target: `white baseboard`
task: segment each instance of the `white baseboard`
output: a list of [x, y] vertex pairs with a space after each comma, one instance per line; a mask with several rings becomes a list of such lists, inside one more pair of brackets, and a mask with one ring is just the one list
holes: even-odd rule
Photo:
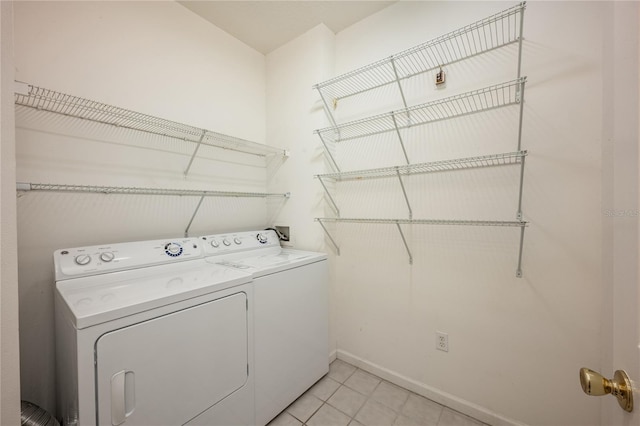
[[343, 350], [336, 350], [329, 355], [331, 360], [337, 358], [353, 365], [379, 377], [454, 410], [477, 419], [490, 425], [497, 426], [526, 426], [525, 424], [502, 416], [476, 404], [475, 404], [411, 379], [385, 368], [353, 355]]

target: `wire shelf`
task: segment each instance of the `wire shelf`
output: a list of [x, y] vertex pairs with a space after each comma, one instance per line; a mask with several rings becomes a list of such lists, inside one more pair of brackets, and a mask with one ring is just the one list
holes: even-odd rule
[[374, 224], [390, 224], [394, 225], [407, 224], [438, 225], [452, 225], [475, 226], [519, 227], [524, 227], [528, 226], [528, 222], [524, 221], [490, 221], [468, 220], [452, 220], [430, 219], [383, 219], [361, 218], [315, 218], [316, 221], [321, 222], [344, 222], [351, 223]]
[[516, 80], [453, 96], [411, 107], [345, 123], [337, 126], [320, 129], [315, 131], [323, 141], [340, 142], [398, 130], [497, 108], [520, 103], [526, 76]]
[[266, 193], [244, 192], [222, 191], [196, 190], [156, 188], [104, 186], [90, 185], [43, 184], [41, 183], [17, 183], [16, 188], [19, 191], [38, 191], [61, 192], [86, 193], [115, 194], [138, 195], [155, 195], [178, 196], [220, 197], [237, 197], [256, 198], [279, 197], [289, 198], [290, 193]]
[[190, 142], [261, 156], [266, 156], [279, 154], [284, 155], [284, 150], [212, 131], [118, 107], [79, 97], [32, 85], [25, 85], [29, 88], [26, 93], [15, 93], [15, 104], [22, 106], [75, 118], [82, 119], [126, 129], [134, 130], [184, 140]]
[[526, 1], [496, 14], [389, 57], [318, 84], [312, 87], [318, 90], [322, 98], [336, 101], [415, 76], [471, 57], [521, 41], [522, 37], [522, 19], [526, 5]]
[[316, 178], [325, 179], [333, 179], [337, 181], [360, 180], [378, 178], [393, 177], [436, 172], [476, 168], [521, 164], [523, 157], [527, 155], [527, 150], [523, 151], [455, 159], [399, 166], [345, 172], [324, 174], [316, 175]]

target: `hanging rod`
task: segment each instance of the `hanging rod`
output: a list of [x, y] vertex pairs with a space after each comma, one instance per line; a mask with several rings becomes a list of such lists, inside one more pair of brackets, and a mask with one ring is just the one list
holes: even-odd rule
[[443, 66], [461, 61], [489, 51], [503, 47], [522, 40], [523, 19], [526, 1], [501, 12], [391, 56], [313, 86], [320, 94], [322, 98], [336, 102], [341, 99], [404, 80], [426, 72], [438, 69]]
[[484, 226], [511, 227], [516, 227], [520, 228], [520, 238], [518, 258], [518, 263], [515, 277], [522, 278], [522, 258], [524, 235], [524, 229], [528, 226], [528, 222], [524, 221], [489, 221], [467, 220], [450, 220], [428, 219], [382, 219], [360, 218], [315, 218], [314, 220], [318, 222], [336, 250], [337, 254], [340, 255], [340, 248], [323, 223], [328, 222], [362, 223], [367, 224], [381, 224], [396, 225], [399, 232], [408, 255], [409, 263], [413, 265], [413, 257], [401, 226], [399, 225], [406, 224], [441, 225]]
[[287, 156], [287, 152], [284, 150], [216, 132], [126, 109], [44, 88], [21, 82], [17, 82], [18, 90], [15, 94], [15, 104], [39, 110], [131, 130], [179, 139], [198, 144], [260, 156], [280, 155]]
[[213, 197], [238, 197], [257, 198], [278, 197], [289, 198], [291, 193], [265, 193], [222, 191], [196, 190], [156, 188], [127, 187], [84, 185], [49, 184], [35, 183], [24, 183], [20, 182], [16, 184], [17, 191], [38, 191], [61, 192], [113, 194], [140, 195], [190, 196]]
[[316, 178], [325, 179], [333, 179], [337, 181], [360, 180], [367, 179], [391, 177], [396, 177], [398, 173], [404, 175], [420, 174], [445, 171], [508, 165], [521, 164], [523, 157], [527, 155], [527, 150], [522, 151], [479, 156], [431, 162], [389, 167], [345, 172], [324, 174], [316, 175]]
[[502, 107], [522, 103], [522, 95], [526, 81], [526, 76], [512, 81], [476, 90], [407, 108], [341, 124], [336, 127], [328, 127], [314, 131], [323, 139], [338, 142], [360, 138], [411, 127]]

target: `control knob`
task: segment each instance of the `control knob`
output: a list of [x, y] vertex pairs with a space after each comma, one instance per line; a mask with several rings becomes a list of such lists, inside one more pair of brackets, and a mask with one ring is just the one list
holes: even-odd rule
[[114, 253], [110, 252], [104, 252], [100, 254], [100, 259], [104, 262], [111, 262], [115, 257]]
[[232, 244], [226, 239], [227, 238], [223, 239], [223, 243], [225, 246], [229, 246]]
[[234, 240], [235, 244], [239, 245], [243, 242], [237, 237], [235, 237]]
[[258, 234], [257, 235], [257, 240], [262, 244], [266, 244], [268, 239], [267, 235], [263, 234], [264, 233], [260, 233]]
[[76, 256], [74, 260], [75, 260], [76, 264], [83, 266], [89, 264], [91, 261], [91, 256], [86, 254], [83, 254]]
[[219, 246], [219, 242], [218, 244], [217, 240], [213, 239], [210, 244], [214, 248], [218, 248]]
[[182, 252], [183, 250], [181, 245], [177, 243], [173, 242], [171, 243], [167, 243], [165, 246], [165, 250], [166, 254], [170, 256], [175, 257], [179, 256]]

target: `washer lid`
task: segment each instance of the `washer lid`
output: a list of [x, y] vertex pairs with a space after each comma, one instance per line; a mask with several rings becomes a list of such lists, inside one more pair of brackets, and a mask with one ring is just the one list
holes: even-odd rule
[[208, 263], [201, 259], [174, 264], [158, 266], [130, 271], [124, 271], [96, 276], [65, 280], [56, 283], [56, 296], [63, 302], [58, 306], [65, 310], [65, 315], [78, 330], [112, 320], [210, 293], [251, 281], [251, 275], [236, 269], [231, 269]]
[[211, 257], [206, 260], [222, 266], [231, 267], [235, 269], [252, 273], [254, 277], [257, 277], [274, 273], [327, 259], [327, 255], [322, 253], [290, 249], [258, 250], [243, 253], [241, 256], [232, 256], [219, 258]]

